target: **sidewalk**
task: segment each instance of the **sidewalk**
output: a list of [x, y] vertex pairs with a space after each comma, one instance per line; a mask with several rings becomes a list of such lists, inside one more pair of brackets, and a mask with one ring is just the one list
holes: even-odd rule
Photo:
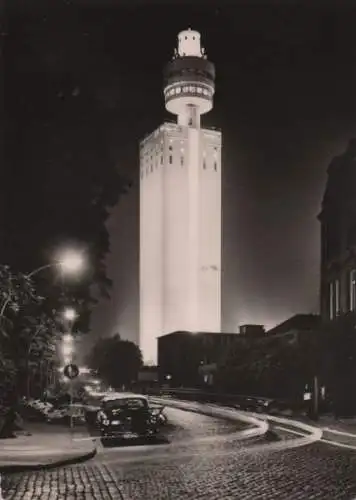
[[[11, 471], [27, 469], [36, 469], [63, 465], [83, 461], [92, 458], [96, 453], [96, 447], [95, 440], [89, 434], [85, 426], [76, 427], [72, 430], [65, 426], [45, 423], [31, 423], [25, 423], [25, 430], [16, 432], [17, 438], [4, 439], [0, 439], [0, 471]], [[32, 435], [24, 435], [29, 432]]]
[[333, 415], [321, 415], [318, 420], [312, 420], [306, 416], [294, 414], [295, 415], [286, 415], [286, 418], [290, 418], [292, 420], [298, 420], [321, 429], [323, 433], [322, 438], [323, 441], [330, 442], [330, 444], [337, 444], [340, 446], [349, 447], [356, 450], [356, 418], [340, 418], [336, 419]]

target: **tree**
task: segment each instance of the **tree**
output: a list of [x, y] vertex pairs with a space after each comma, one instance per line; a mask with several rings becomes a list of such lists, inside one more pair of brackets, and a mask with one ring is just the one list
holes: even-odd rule
[[143, 364], [141, 351], [135, 343], [121, 339], [119, 333], [112, 337], [100, 339], [97, 341], [88, 357], [87, 363], [90, 368], [97, 371], [98, 375], [108, 384], [114, 387], [118, 388], [123, 385], [127, 386], [137, 379], [138, 373]]
[[35, 291], [32, 280], [22, 273], [14, 273], [8, 265], [0, 265], [0, 326], [1, 330], [0, 332], [2, 337], [7, 337], [13, 325], [13, 321], [18, 315], [19, 311], [33, 301], [38, 301], [39, 299]]
[[40, 363], [50, 364], [53, 362], [56, 336], [60, 328], [57, 311], [46, 308], [47, 300], [37, 294], [32, 279], [20, 273], [16, 273], [7, 266], [0, 266], [0, 317], [2, 326], [0, 340], [0, 376], [4, 384], [3, 390], [10, 387], [20, 393], [29, 395], [29, 386], [31, 379], [38, 371]]
[[313, 342], [313, 333], [308, 332], [308, 340], [298, 337], [290, 336], [255, 338], [240, 338], [219, 362], [218, 381], [223, 388], [244, 394], [252, 394], [261, 396], [289, 398], [295, 400], [300, 400], [304, 386], [314, 374], [313, 367], [315, 360]]

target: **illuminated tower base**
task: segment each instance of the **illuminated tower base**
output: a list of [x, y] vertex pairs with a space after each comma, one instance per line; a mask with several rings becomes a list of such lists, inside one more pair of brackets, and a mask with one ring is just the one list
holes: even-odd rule
[[174, 59], [166, 66], [164, 90], [166, 109], [177, 116], [177, 124], [166, 123], [141, 142], [140, 149], [140, 344], [145, 362], [157, 362], [157, 337], [175, 331], [219, 332], [221, 327], [221, 132], [200, 128], [201, 115], [211, 110], [213, 105], [215, 71], [213, 65], [207, 60], [200, 46], [200, 33], [188, 30], [180, 33], [178, 47]]

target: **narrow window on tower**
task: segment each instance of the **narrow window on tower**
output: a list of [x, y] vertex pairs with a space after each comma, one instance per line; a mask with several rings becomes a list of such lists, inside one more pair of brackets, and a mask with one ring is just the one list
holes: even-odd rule
[[206, 153], [204, 150], [203, 155], [203, 169], [206, 169]]
[[160, 158], [160, 164], [163, 165], [163, 155], [161, 155]]
[[169, 164], [172, 164], [173, 162], [173, 156], [171, 155], [169, 155]]
[[217, 162], [215, 159], [214, 164], [214, 170], [217, 171]]
[[151, 162], [151, 172], [153, 172], [153, 164]]
[[181, 166], [184, 166], [184, 156], [181, 156], [180, 158], [180, 162]]

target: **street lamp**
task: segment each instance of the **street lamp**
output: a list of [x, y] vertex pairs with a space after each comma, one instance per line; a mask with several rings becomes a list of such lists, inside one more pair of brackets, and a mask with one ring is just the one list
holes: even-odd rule
[[[64, 251], [60, 257], [60, 258], [52, 262], [39, 267], [30, 272], [25, 275], [26, 278], [31, 278], [43, 270], [54, 267], [59, 267], [65, 275], [74, 275], [83, 272], [86, 263], [83, 254], [77, 251], [67, 249], [69, 250]], [[3, 317], [7, 308], [12, 300], [12, 293], [9, 293], [8, 298], [4, 302], [1, 308], [0, 313], [0, 317]]]
[[63, 316], [65, 320], [72, 322], [77, 318], [77, 314], [75, 310], [76, 309], [70, 308], [66, 308], [63, 313]]
[[82, 272], [85, 266], [85, 261], [82, 254], [77, 251], [72, 250], [68, 250], [62, 254], [62, 258], [58, 260], [58, 264], [65, 273], [70, 274], [76, 274]]
[[31, 279], [31, 277], [45, 269], [53, 267], [58, 267], [66, 274], [71, 275], [80, 273], [84, 270], [85, 264], [85, 260], [82, 254], [77, 251], [73, 250], [66, 250], [59, 258], [52, 262], [39, 267], [35, 269], [26, 276]]

